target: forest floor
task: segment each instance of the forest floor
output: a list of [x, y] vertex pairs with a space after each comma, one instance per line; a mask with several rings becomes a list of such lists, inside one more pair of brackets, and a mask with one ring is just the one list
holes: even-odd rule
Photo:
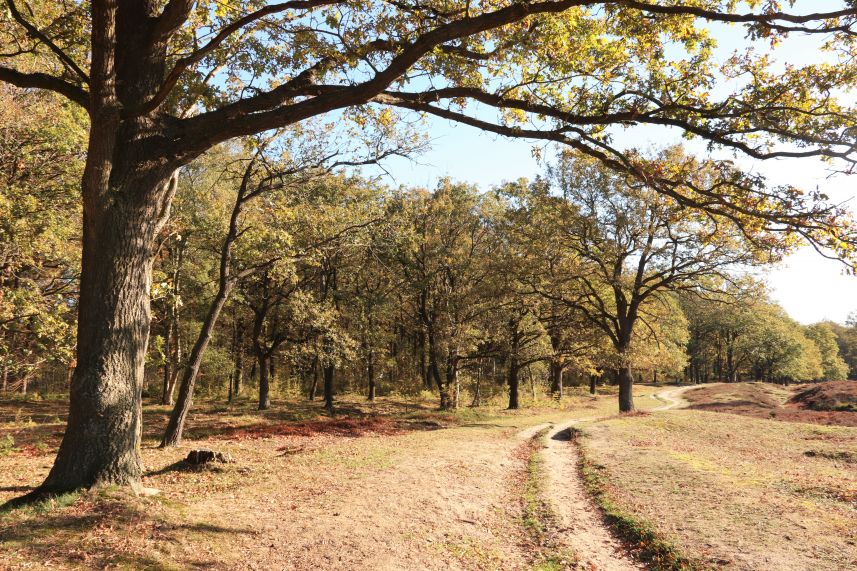
[[[333, 419], [324, 415], [319, 403], [275, 402], [271, 411], [258, 415], [250, 402], [231, 407], [201, 403], [188, 429], [188, 438], [180, 448], [161, 450], [155, 447], [167, 413], [164, 406], [147, 406], [143, 457], [147, 468], [144, 485], [161, 490], [157, 497], [133, 497], [111, 489], [60, 498], [49, 504], [0, 514], [0, 569], [538, 569], [622, 570], [643, 568], [606, 527], [578, 471], [578, 449], [568, 428], [580, 428], [583, 460], [595, 466], [611, 501], [641, 521], [657, 522], [657, 532], [702, 563], [738, 569], [844, 569], [856, 559], [853, 456], [857, 454], [857, 429], [787, 423], [691, 410], [665, 410], [628, 416], [615, 415], [615, 394], [592, 398], [577, 392], [558, 404], [546, 400], [537, 407], [511, 412], [492, 407], [438, 413], [430, 402], [384, 398], [373, 404], [344, 396]], [[0, 401], [0, 503], [27, 491], [45, 477], [63, 429], [64, 403]], [[693, 391], [638, 386], [635, 400], [641, 411], [681, 406]], [[231, 453], [236, 462], [193, 469], [181, 461], [195, 447]]]

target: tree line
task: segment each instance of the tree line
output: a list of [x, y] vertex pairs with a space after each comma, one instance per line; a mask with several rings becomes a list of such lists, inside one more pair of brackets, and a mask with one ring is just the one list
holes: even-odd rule
[[[152, 337], [146, 356], [146, 396], [174, 409], [163, 445], [178, 443], [195, 393], [228, 401], [252, 396], [261, 410], [270, 407], [272, 395], [322, 399], [332, 411], [337, 391], [363, 392], [370, 401], [380, 394], [435, 393], [440, 407], [479, 406], [484, 399], [503, 393], [509, 408], [519, 408], [523, 391], [561, 396], [566, 385], [618, 383], [621, 410], [633, 410], [633, 380], [698, 382], [752, 380], [783, 382], [846, 378], [854, 357], [855, 327], [824, 323], [804, 327], [790, 319], [748, 272], [778, 260], [792, 245], [776, 234], [762, 231], [752, 234], [730, 219], [686, 209], [679, 202], [576, 152], [559, 152], [535, 181], [520, 180], [484, 190], [463, 182], [442, 179], [434, 189], [395, 187], [332, 167], [315, 148], [296, 150], [294, 133], [272, 137], [221, 146], [182, 170], [177, 179], [173, 213], [160, 238], [150, 292], [153, 309]], [[30, 213], [4, 232], [19, 254], [5, 259], [2, 337], [4, 390], [24, 389], [45, 370], [65, 371], [71, 363], [79, 261], [72, 253], [56, 261], [80, 229], [79, 213], [71, 200], [67, 209], [42, 209], [51, 222]], [[11, 133], [5, 153], [18, 153], [16, 177], [54, 193], [74, 193], [81, 156], [54, 161], [58, 148], [39, 137], [43, 124], [6, 120], [0, 128]], [[685, 168], [696, 159], [674, 146], [656, 156], [663, 169]], [[34, 208], [31, 192], [8, 193], [5, 207], [15, 213]], [[18, 101], [73, 116], [28, 93], [15, 93]], [[59, 385], [64, 391], [69, 378], [60, 373]], [[694, 177], [711, 177], [703, 166]], [[41, 231], [40, 241], [26, 240]]]

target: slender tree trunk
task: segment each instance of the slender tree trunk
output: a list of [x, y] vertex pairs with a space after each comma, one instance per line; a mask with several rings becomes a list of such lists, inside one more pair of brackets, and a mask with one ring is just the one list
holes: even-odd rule
[[426, 363], [426, 334], [421, 328], [419, 333], [418, 342], [419, 364], [419, 368], [420, 376], [423, 382], [423, 385], [426, 390], [431, 390], [432, 386], [431, 378]]
[[270, 408], [270, 395], [269, 376], [270, 372], [269, 355], [263, 351], [257, 351], [257, 358], [259, 377], [259, 391], [258, 410], [266, 410]]
[[168, 317], [168, 321], [164, 344], [165, 352], [163, 375], [163, 389], [162, 393], [161, 404], [166, 405], [172, 405], [171, 396], [169, 389], [172, 376], [173, 354], [172, 350], [174, 321], [171, 308]]
[[114, 188], [108, 182], [114, 157], [102, 147], [111, 145], [114, 138], [103, 125], [93, 129], [83, 183], [84, 204], [82, 265], [77, 336], [77, 362], [70, 389], [68, 424], [54, 464], [41, 489], [48, 491], [64, 491], [104, 484], [139, 486], [142, 469], [140, 453], [144, 367], [150, 324], [150, 299], [152, 268], [157, 236], [168, 215], [176, 178], [161, 173], [152, 180], [128, 179], [122, 188]]
[[534, 378], [532, 374], [531, 366], [527, 364], [527, 370], [528, 376], [530, 383], [532, 401], [536, 401], [536, 392]]
[[310, 401], [314, 400], [317, 394], [318, 383], [319, 377], [319, 361], [317, 355], [314, 359], [312, 367], [312, 383], [309, 390], [308, 397]]
[[481, 358], [480, 363], [477, 369], [475, 380], [474, 393], [474, 397], [471, 406], [473, 407], [477, 407], [481, 406], [481, 385], [482, 369]]
[[168, 314], [169, 319], [165, 343], [166, 353], [164, 372], [164, 388], [162, 398], [162, 404], [173, 405], [173, 393], [181, 356], [179, 321], [181, 267], [183, 262], [186, 243], [184, 239], [180, 237], [176, 241], [175, 256], [172, 274], [172, 297]]
[[[428, 345], [429, 371], [431, 378], [433, 378], [438, 389], [442, 393], [443, 389], [441, 377], [439, 369], [435, 337], [431, 329], [428, 333]], [[443, 403], [445, 395], [441, 394], [442, 405], [441, 408], [446, 408]], [[429, 381], [429, 389], [431, 388], [431, 384]]]
[[241, 320], [236, 318], [234, 322], [233, 347], [233, 358], [234, 366], [231, 385], [230, 386], [230, 394], [229, 402], [231, 403], [240, 393], [243, 382], [243, 370], [244, 342], [243, 344], [244, 334], [244, 326]]
[[179, 374], [183, 371], [181, 365], [183, 358], [183, 352], [181, 326], [178, 314], [176, 314], [173, 336], [174, 352], [173, 364], [167, 388], [167, 404], [173, 405], [173, 397]]
[[374, 402], [376, 394], [376, 386], [374, 362], [374, 351], [369, 350], [367, 359], [368, 391], [367, 399]]
[[324, 392], [324, 398], [325, 408], [331, 413], [333, 412], [334, 394], [334, 383], [335, 367], [333, 364], [329, 364], [323, 367], [323, 374], [324, 384], [323, 388]]
[[173, 410], [160, 446], [165, 447], [178, 445], [182, 439], [182, 433], [185, 421], [192, 405], [193, 392], [203, 355], [210, 342], [216, 322], [227, 300], [233, 285], [230, 280], [221, 285], [211, 305], [204, 321], [199, 335], [190, 355], [180, 384], [179, 395]]
[[589, 391], [591, 395], [596, 395], [597, 393], [597, 376], [593, 374], [589, 374]]
[[457, 370], [457, 362], [453, 351], [449, 349], [446, 359], [446, 367], [445, 382], [440, 392], [441, 400], [441, 408], [446, 409], [457, 408], [458, 404], [455, 394], [450, 394], [450, 390], [455, 391], [457, 386], [458, 379]]
[[8, 390], [8, 366], [4, 363], [2, 370], [2, 375], [0, 375], [0, 378], [2, 378], [2, 392], [7, 394]]

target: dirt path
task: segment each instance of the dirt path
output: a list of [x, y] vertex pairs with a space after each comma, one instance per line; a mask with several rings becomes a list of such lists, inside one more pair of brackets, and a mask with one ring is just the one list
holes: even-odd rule
[[689, 390], [699, 387], [696, 385], [690, 385], [670, 389], [656, 393], [652, 396], [657, 399], [665, 403], [664, 405], [651, 409], [653, 411], [663, 411], [678, 408], [684, 408], [690, 404], [680, 396]]
[[570, 441], [569, 427], [581, 421], [575, 420], [553, 427], [546, 435], [546, 447], [542, 452], [547, 479], [546, 488], [551, 503], [561, 525], [561, 539], [577, 556], [585, 569], [593, 571], [632, 571], [646, 568], [630, 557], [620, 542], [612, 535], [599, 510], [587, 493], [577, 467], [578, 457], [577, 449]]
[[[252, 477], [245, 488], [212, 494], [190, 506], [187, 515], [201, 527], [233, 530], [226, 536], [210, 533], [204, 542], [210, 568], [237, 569], [331, 569], [522, 570], [532, 568], [529, 555], [522, 547], [526, 535], [520, 524], [520, 490], [516, 478], [522, 467], [514, 452], [520, 447], [519, 427], [466, 427], [382, 437], [368, 437], [332, 442], [310, 453], [284, 457], [271, 454], [250, 466]], [[253, 442], [270, 449], [283, 447], [283, 441]], [[193, 542], [200, 548], [199, 536]]]

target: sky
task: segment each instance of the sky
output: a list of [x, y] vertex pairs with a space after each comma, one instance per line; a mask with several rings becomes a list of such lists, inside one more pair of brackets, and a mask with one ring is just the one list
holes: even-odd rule
[[[531, 179], [544, 169], [533, 156], [533, 141], [511, 140], [439, 119], [428, 119], [427, 130], [432, 136], [430, 150], [411, 160], [400, 158], [384, 164], [390, 175], [389, 183], [431, 188], [443, 177], [475, 183], [486, 190], [502, 182], [524, 177]], [[828, 319], [844, 323], [850, 313], [857, 311], [857, 277], [845, 275], [841, 262], [825, 259], [808, 246], [798, 250], [763, 276], [769, 287], [774, 300], [782, 305], [794, 319], [806, 324]], [[765, 175], [772, 184], [790, 184], [808, 190], [820, 189], [834, 201], [848, 203], [857, 212], [857, 177], [831, 176], [822, 163], [815, 159], [792, 160], [758, 162], [741, 161], [741, 165]], [[814, 47], [803, 40], [794, 40], [780, 47], [778, 59], [794, 64], [808, 63], [823, 57]], [[628, 146], [647, 148], [678, 141], [675, 134], [649, 129], [627, 133]], [[743, 32], [735, 27], [716, 31], [721, 50], [724, 54], [743, 44]], [[826, 0], [803, 0], [797, 2], [793, 12], [819, 11], [839, 4]]]

